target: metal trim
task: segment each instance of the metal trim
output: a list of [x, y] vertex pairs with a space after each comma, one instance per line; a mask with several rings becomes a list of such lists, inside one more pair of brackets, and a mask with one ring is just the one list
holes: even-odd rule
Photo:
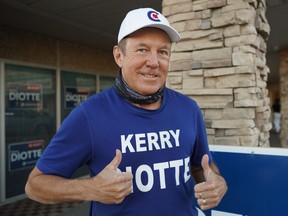
[[5, 197], [6, 191], [5, 183], [6, 185], [5, 178], [6, 171], [5, 169], [6, 165], [5, 146], [5, 67], [4, 62], [0, 60], [0, 108], [0, 117], [1, 121], [0, 126], [0, 202], [1, 202], [5, 201], [6, 195]]

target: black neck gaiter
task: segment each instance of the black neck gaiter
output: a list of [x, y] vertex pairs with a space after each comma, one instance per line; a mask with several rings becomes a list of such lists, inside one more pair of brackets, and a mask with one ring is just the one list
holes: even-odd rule
[[160, 88], [157, 92], [151, 95], [142, 95], [138, 93], [131, 89], [128, 85], [123, 79], [121, 70], [119, 70], [114, 84], [114, 89], [116, 90], [117, 94], [133, 103], [140, 104], [151, 104], [157, 102], [163, 95], [165, 87], [165, 85]]

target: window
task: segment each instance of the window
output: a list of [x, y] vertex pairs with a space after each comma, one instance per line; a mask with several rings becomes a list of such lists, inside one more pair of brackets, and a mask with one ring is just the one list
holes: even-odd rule
[[115, 79], [115, 77], [104, 76], [100, 76], [100, 92], [107, 89], [112, 86], [113, 86]]
[[[5, 157], [6, 163], [5, 167], [6, 177], [6, 193], [5, 197], [9, 198], [23, 194], [26, 181], [30, 172], [56, 132], [56, 112], [61, 115], [61, 121], [78, 105], [92, 95], [96, 93], [96, 89], [102, 91], [112, 86], [116, 78], [108, 76], [99, 76], [90, 74], [61, 71], [61, 89], [57, 89], [60, 93], [61, 97], [61, 109], [56, 111], [56, 100], [56, 69], [47, 69], [36, 67], [32, 67], [9, 64], [4, 64], [4, 77], [5, 87], [3, 87], [5, 98], [5, 104], [3, 108], [5, 111]], [[84, 165], [76, 172], [74, 176], [82, 176], [90, 172]], [[98, 76], [99, 86], [96, 86]]]
[[94, 75], [80, 73], [76, 73], [64, 71], [61, 74], [61, 117], [62, 121], [75, 107], [85, 100], [90, 96], [96, 93], [96, 76]]

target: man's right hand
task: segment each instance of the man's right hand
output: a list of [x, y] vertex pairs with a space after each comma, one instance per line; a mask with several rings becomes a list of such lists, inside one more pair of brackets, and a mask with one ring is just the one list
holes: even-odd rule
[[25, 191], [29, 198], [42, 203], [49, 204], [77, 201], [97, 201], [106, 204], [117, 204], [122, 202], [126, 196], [128, 196], [132, 191], [132, 181], [133, 177], [131, 173], [125, 172], [117, 172], [117, 169], [122, 159], [122, 154], [120, 150], [116, 150], [116, 155], [110, 163], [99, 173], [94, 177], [86, 179], [79, 178], [75, 179], [68, 179], [54, 175], [49, 175], [43, 174], [36, 166], [32, 171], [26, 184]]
[[94, 177], [89, 180], [93, 181], [87, 186], [90, 187], [92, 194], [96, 194], [96, 197], [92, 197], [91, 201], [97, 201], [106, 204], [117, 204], [122, 202], [126, 196], [128, 196], [132, 191], [132, 183], [133, 175], [128, 172], [118, 172], [117, 170], [120, 163], [122, 159], [122, 155], [121, 151], [117, 149], [116, 151], [116, 155], [110, 163], [98, 174]]

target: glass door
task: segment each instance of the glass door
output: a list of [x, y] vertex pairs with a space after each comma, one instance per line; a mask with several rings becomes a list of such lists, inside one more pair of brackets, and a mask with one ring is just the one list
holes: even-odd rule
[[5, 127], [6, 167], [6, 198], [13, 197], [24, 193], [24, 187], [28, 176], [45, 147], [49, 144], [50, 140], [54, 134], [56, 129], [56, 117], [55, 70], [6, 64], [5, 67]]

